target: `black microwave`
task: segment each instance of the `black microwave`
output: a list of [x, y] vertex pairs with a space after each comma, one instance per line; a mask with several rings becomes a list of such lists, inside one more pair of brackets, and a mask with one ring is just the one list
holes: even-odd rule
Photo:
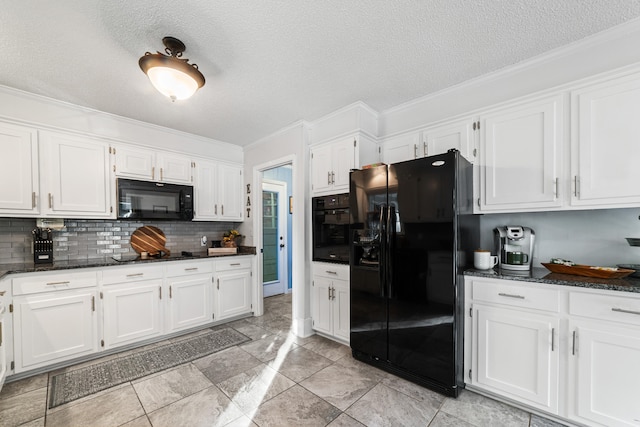
[[119, 178], [117, 182], [118, 219], [143, 220], [174, 220], [191, 221], [194, 215], [193, 186], [123, 179]]

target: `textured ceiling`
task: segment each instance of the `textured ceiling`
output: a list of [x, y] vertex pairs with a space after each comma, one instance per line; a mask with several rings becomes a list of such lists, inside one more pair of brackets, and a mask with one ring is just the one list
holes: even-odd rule
[[[523, 60], [640, 16], [640, 0], [495, 0], [491, 1], [447, 0], [290, 0], [286, 1], [156, 0], [0, 0], [0, 49], [5, 57], [0, 63], [0, 84], [107, 112], [244, 146], [300, 119], [312, 121], [350, 103], [361, 101], [380, 111]], [[173, 102], [156, 92], [138, 66], [138, 59], [147, 51], [163, 50], [161, 38], [170, 34], [186, 43], [185, 57], [198, 64], [207, 82], [190, 100]]]

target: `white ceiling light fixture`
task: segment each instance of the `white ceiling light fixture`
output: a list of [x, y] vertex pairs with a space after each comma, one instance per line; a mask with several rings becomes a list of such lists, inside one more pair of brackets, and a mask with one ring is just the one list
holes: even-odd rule
[[166, 55], [159, 52], [153, 54], [146, 52], [144, 56], [140, 58], [139, 63], [140, 68], [145, 72], [153, 85], [159, 92], [168, 97], [173, 101], [186, 99], [190, 97], [201, 87], [205, 84], [205, 78], [199, 70], [197, 64], [189, 64], [188, 59], [182, 59], [182, 54], [186, 49], [184, 43], [173, 37], [167, 36], [162, 39], [165, 49]]

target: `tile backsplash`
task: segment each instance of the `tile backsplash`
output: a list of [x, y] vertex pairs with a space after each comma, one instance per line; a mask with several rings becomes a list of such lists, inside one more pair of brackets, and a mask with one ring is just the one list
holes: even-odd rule
[[[65, 229], [53, 232], [54, 248], [54, 260], [82, 260], [122, 254], [126, 255], [135, 254], [130, 245], [130, 236], [139, 226], [152, 225], [162, 230], [167, 237], [167, 248], [173, 252], [190, 251], [195, 253], [204, 252], [204, 248], [200, 244], [201, 237], [206, 236], [210, 244], [211, 240], [221, 240], [223, 233], [232, 228], [237, 228], [240, 224], [229, 222], [191, 222], [169, 221], [148, 221], [144, 222], [112, 220], [80, 220], [70, 219], [65, 221]], [[32, 231], [35, 227], [35, 219], [9, 218], [0, 218], [0, 264], [28, 262], [33, 261], [32, 248]]]

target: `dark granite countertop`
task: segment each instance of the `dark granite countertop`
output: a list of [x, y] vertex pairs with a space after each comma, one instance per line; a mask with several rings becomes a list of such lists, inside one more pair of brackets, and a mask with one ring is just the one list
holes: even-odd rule
[[55, 261], [51, 264], [20, 263], [8, 264], [0, 264], [0, 279], [9, 274], [51, 271], [85, 268], [116, 266], [129, 265], [133, 264], [162, 262], [186, 260], [196, 260], [208, 258], [213, 258], [248, 255], [256, 255], [256, 247], [240, 246], [237, 254], [224, 254], [207, 256], [206, 252], [200, 253], [195, 253], [191, 256], [176, 255], [167, 257], [142, 259], [133, 259], [116, 260], [112, 256], [82, 260], [64, 261]]
[[522, 272], [497, 269], [493, 270], [481, 270], [469, 269], [463, 273], [468, 276], [484, 277], [489, 278], [504, 279], [527, 282], [542, 283], [596, 289], [632, 292], [640, 293], [640, 279], [632, 277], [628, 277], [617, 279], [607, 279], [595, 278], [573, 275], [553, 273], [544, 268], [534, 268], [530, 271]]

